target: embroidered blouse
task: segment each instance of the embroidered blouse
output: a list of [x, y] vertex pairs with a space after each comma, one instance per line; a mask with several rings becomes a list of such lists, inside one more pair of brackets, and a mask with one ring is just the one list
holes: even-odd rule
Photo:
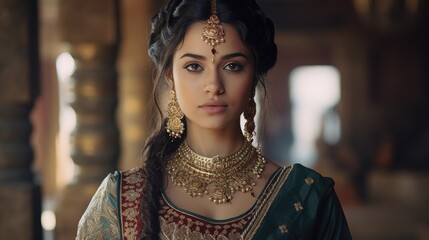
[[[246, 212], [234, 218], [223, 220], [215, 220], [178, 208], [163, 193], [160, 199], [161, 207], [159, 213], [161, 227], [160, 238], [164, 240], [183, 239], [206, 239], [215, 240], [238, 239], [337, 239], [345, 240], [352, 239], [340, 204], [334, 190], [334, 183], [331, 178], [322, 177], [318, 173], [299, 164], [288, 167], [283, 167], [275, 172], [253, 207]], [[140, 168], [122, 172], [117, 171], [113, 174], [108, 175], [104, 180], [95, 194], [79, 223], [76, 239], [140, 239], [143, 227], [140, 210], [142, 197], [144, 199], [142, 173]]]

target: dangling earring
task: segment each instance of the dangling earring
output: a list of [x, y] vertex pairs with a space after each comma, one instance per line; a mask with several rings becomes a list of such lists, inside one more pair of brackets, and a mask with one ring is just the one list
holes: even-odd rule
[[253, 95], [249, 98], [249, 102], [247, 107], [245, 111], [244, 112], [244, 117], [246, 120], [246, 122], [244, 128], [244, 135], [248, 142], [249, 140], [250, 144], [253, 140], [253, 135], [255, 131], [255, 125], [254, 118], [256, 114], [256, 103], [254, 100], [254, 93], [251, 94]]
[[170, 90], [170, 101], [168, 102], [167, 109], [168, 120], [167, 123], [166, 130], [170, 137], [174, 139], [176, 138], [180, 138], [184, 131], [184, 123], [180, 120], [184, 118], [184, 114], [180, 108], [180, 107], [177, 100], [175, 91], [174, 90]]

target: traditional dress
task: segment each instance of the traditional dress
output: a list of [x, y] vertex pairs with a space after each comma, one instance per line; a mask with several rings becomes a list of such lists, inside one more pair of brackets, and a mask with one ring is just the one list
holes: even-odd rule
[[[323, 177], [316, 172], [296, 163], [295, 165], [278, 169], [271, 177], [267, 185], [251, 209], [237, 217], [223, 220], [214, 220], [179, 208], [172, 203], [164, 193], [160, 198], [161, 208], [159, 213], [161, 228], [160, 239], [176, 240], [197, 239], [222, 240], [227, 239], [318, 239], [334, 240], [339, 239], [344, 240], [351, 239], [346, 220], [334, 189], [334, 183], [332, 179]], [[85, 213], [80, 220], [76, 239], [139, 239], [143, 228], [140, 209], [141, 205], [141, 199], [144, 198], [142, 174], [141, 168], [133, 170], [111, 174], [105, 179], [95, 194]]]

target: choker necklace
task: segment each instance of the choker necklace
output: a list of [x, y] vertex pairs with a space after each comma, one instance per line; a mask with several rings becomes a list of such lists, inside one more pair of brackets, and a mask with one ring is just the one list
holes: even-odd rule
[[266, 162], [265, 158], [262, 156], [260, 148], [255, 148], [247, 140], [237, 152], [225, 157], [215, 156], [211, 158], [199, 155], [191, 149], [185, 140], [178, 149], [170, 158], [167, 164], [167, 173], [175, 186], [182, 188], [192, 197], [202, 197], [208, 194], [210, 200], [217, 204], [230, 203], [235, 192], [240, 191], [245, 193], [250, 192], [253, 197], [256, 197], [252, 191], [256, 183], [255, 177], [260, 178], [264, 170]]

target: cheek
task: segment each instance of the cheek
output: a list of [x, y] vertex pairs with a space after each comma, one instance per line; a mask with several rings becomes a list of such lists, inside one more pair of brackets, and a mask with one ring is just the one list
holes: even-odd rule
[[253, 75], [248, 75], [246, 79], [245, 84], [243, 84], [240, 86], [241, 96], [243, 96], [244, 101], [247, 102], [250, 96], [253, 89]]
[[176, 93], [176, 96], [178, 100], [180, 106], [182, 107], [184, 100], [186, 97], [187, 88], [185, 83], [182, 81], [183, 77], [181, 73], [173, 68], [173, 83], [174, 89]]
[[180, 106], [182, 107], [182, 106], [186, 100], [186, 93], [185, 89], [181, 84], [177, 84], [175, 81], [175, 88], [176, 96]]
[[192, 94], [189, 94], [193, 92], [190, 88], [192, 87], [190, 86], [189, 86], [185, 83], [181, 81], [175, 81], [174, 84], [176, 95], [179, 105], [183, 111], [185, 111], [191, 106], [189, 106], [192, 102], [196, 102], [192, 98], [196, 95]]
[[237, 86], [236, 90], [234, 94], [236, 97], [237, 104], [241, 105], [240, 106], [240, 109], [244, 111], [244, 110], [247, 106], [249, 101], [248, 101], [251, 94], [252, 88], [252, 84], [242, 84], [244, 85]]

